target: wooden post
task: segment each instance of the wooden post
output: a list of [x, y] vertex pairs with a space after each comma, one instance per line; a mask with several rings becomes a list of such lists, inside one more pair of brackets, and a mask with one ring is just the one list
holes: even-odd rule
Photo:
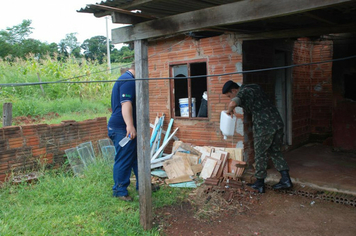
[[[139, 184], [140, 219], [141, 224], [145, 230], [150, 230], [152, 227], [152, 214], [151, 183], [151, 173], [150, 150], [150, 134], [149, 111], [149, 84], [148, 80], [138, 80], [136, 83], [136, 99], [137, 121], [137, 150], [138, 162]], [[135, 79], [148, 78], [148, 57], [147, 40], [134, 40], [135, 60]]]
[[[41, 83], [40, 86], [43, 96], [45, 95], [45, 93], [42, 85]], [[40, 83], [42, 82], [40, 76], [38, 72], [37, 74], [38, 78]]]
[[12, 124], [12, 103], [4, 103], [3, 106], [3, 127], [7, 126], [11, 126]]

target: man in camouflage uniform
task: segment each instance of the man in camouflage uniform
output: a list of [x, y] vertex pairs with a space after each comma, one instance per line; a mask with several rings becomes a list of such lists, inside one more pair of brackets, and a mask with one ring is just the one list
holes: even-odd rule
[[270, 156], [276, 169], [280, 172], [282, 177], [279, 183], [273, 186], [274, 189], [285, 189], [293, 187], [289, 174], [289, 168], [282, 155], [281, 148], [283, 141], [283, 121], [277, 109], [270, 101], [259, 85], [255, 84], [242, 85], [241, 87], [237, 84], [230, 80], [223, 85], [222, 93], [228, 96], [231, 100], [228, 106], [228, 114], [232, 116], [236, 107], [239, 106], [243, 108], [245, 112], [252, 114], [255, 157], [255, 176], [258, 180], [254, 183], [248, 185], [262, 193], [265, 192], [264, 178], [265, 179], [267, 175], [267, 168], [268, 156]]

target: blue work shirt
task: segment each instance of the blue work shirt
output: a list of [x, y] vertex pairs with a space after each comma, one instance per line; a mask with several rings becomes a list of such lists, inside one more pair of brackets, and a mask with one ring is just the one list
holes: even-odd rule
[[136, 129], [136, 109], [135, 82], [134, 80], [128, 81], [123, 81], [121, 80], [134, 79], [133, 74], [129, 71], [127, 71], [119, 77], [115, 83], [112, 90], [111, 101], [112, 114], [110, 118], [108, 123], [108, 127], [112, 129], [122, 129], [126, 130], [126, 124], [123, 118], [122, 113], [122, 103], [128, 101], [132, 102], [133, 119], [134, 125]]

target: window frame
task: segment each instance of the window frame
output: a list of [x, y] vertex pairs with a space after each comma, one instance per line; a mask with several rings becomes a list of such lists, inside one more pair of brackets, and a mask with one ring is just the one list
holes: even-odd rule
[[[172, 79], [171, 79], [169, 84], [170, 88], [170, 109], [171, 117], [175, 119], [196, 120], [209, 120], [209, 112], [207, 112], [207, 116], [205, 117], [198, 117], [198, 110], [196, 106], [196, 117], [192, 117], [192, 110], [191, 105], [192, 101], [192, 97], [191, 78], [188, 78], [187, 81], [188, 97], [189, 113], [189, 117], [176, 116], [175, 111], [176, 110], [175, 103], [174, 79]], [[175, 77], [174, 76], [173, 71], [173, 67], [176, 66], [183, 65], [187, 65], [188, 77], [191, 76], [191, 64], [200, 63], [205, 63], [206, 67], [206, 90], [208, 93], [209, 89], [209, 81], [207, 76], [208, 74], [208, 66], [207, 59], [198, 59], [194, 60], [169, 62], [169, 74], [171, 78]], [[207, 107], [209, 107], [209, 100], [207, 100]], [[196, 97], [196, 99], [201, 99], [197, 97]]]

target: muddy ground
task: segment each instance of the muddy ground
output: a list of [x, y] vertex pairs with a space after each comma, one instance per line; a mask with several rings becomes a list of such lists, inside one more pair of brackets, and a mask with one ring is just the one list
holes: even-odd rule
[[299, 196], [268, 190], [263, 194], [247, 193], [241, 200], [235, 197], [228, 203], [225, 196], [216, 192], [206, 192], [203, 187], [199, 187], [186, 201], [174, 206], [167, 207], [157, 210], [153, 225], [158, 225], [161, 231], [161, 235], [173, 236], [178, 235], [186, 236], [193, 235], [272, 235], [278, 236], [299, 235], [305, 236], [310, 235], [316, 236], [320, 235], [327, 236], [352, 236], [356, 235], [356, 207], [352, 206]]

